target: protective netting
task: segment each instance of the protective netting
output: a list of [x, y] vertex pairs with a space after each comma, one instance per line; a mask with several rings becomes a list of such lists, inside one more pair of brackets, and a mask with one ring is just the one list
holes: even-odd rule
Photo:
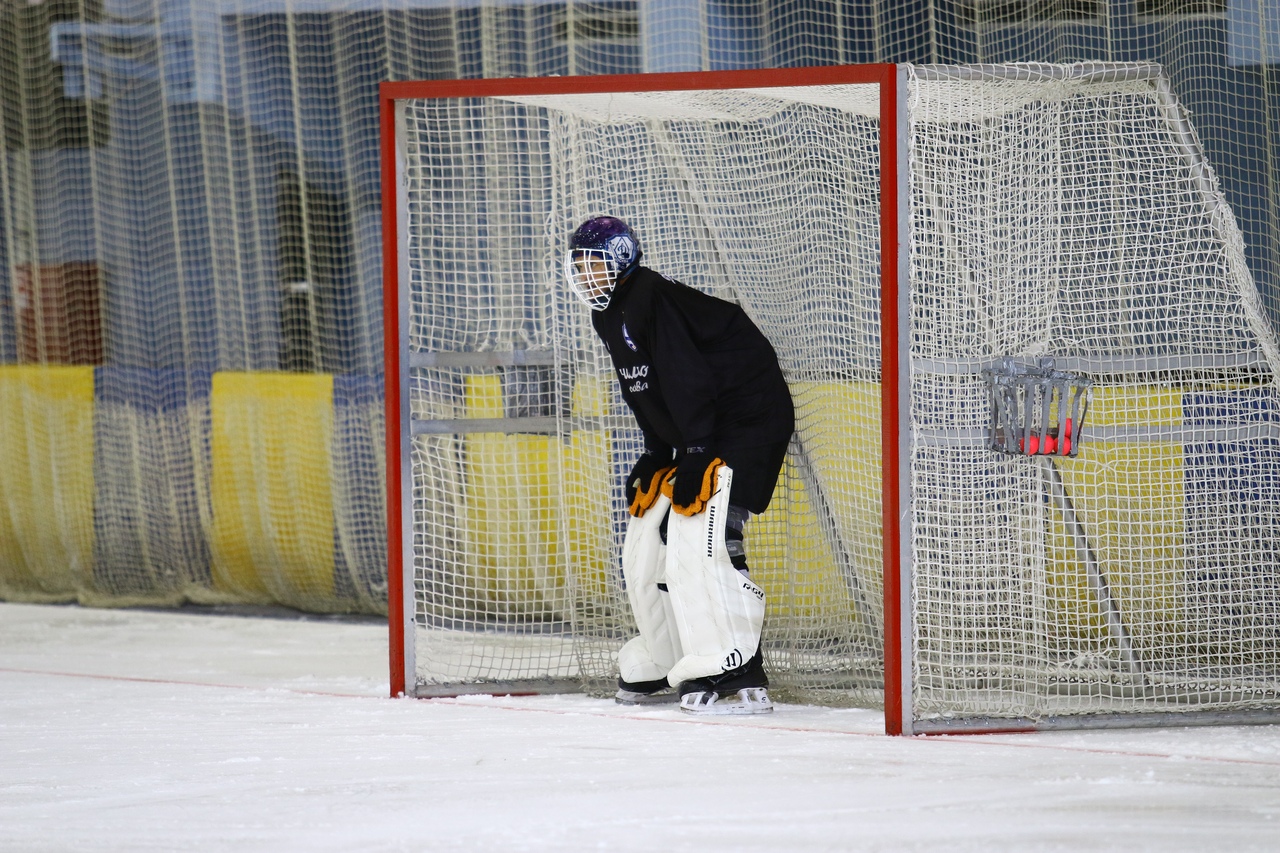
[[[1155, 68], [1085, 66], [914, 70], [910, 96], [912, 407], [917, 446], [912, 458], [914, 706], [917, 717], [1043, 717], [1100, 712], [1273, 709], [1280, 703], [1280, 580], [1275, 571], [1279, 514], [1274, 481], [1280, 461], [1274, 337], [1258, 302], [1239, 231], [1183, 110]], [[1043, 358], [1093, 379], [1092, 400], [1077, 457], [992, 453], [986, 436], [993, 416], [981, 370], [1005, 357]]]
[[[1273, 366], [1280, 357], [1245, 261], [1241, 235], [1183, 109], [1154, 65], [915, 67], [908, 74], [910, 437], [910, 522], [912, 710], [922, 727], [976, 718], [1048, 719], [1099, 712], [1274, 710], [1280, 702], [1280, 583], [1275, 572], [1280, 423]], [[743, 90], [410, 100], [399, 106], [404, 159], [402, 277], [408, 287], [413, 504], [412, 569], [418, 690], [453, 691], [484, 683], [606, 688], [615, 674], [610, 651], [633, 631], [617, 577], [624, 510], [619, 479], [639, 451], [639, 440], [584, 308], [557, 281], [564, 238], [580, 220], [604, 210], [625, 219], [642, 235], [648, 266], [744, 306], [774, 344], [797, 404], [797, 432], [773, 506], [746, 529], [752, 574], [769, 595], [764, 644], [774, 686], [784, 694], [830, 702], [874, 703], [881, 680], [879, 117], [874, 85]], [[1076, 384], [1074, 447], [1047, 455], [1013, 441], [993, 447], [991, 375], [1006, 370]]]
[[405, 171], [402, 272], [409, 308], [407, 353], [412, 431], [414, 635], [419, 690], [457, 690], [474, 683], [523, 682], [526, 688], [565, 679], [599, 689], [616, 678], [615, 650], [634, 630], [620, 582], [624, 474], [640, 451], [640, 437], [585, 306], [558, 284], [564, 240], [578, 222], [602, 210], [624, 218], [641, 234], [647, 265], [698, 288], [744, 304], [773, 342], [796, 395], [798, 436], [772, 507], [748, 526], [749, 562], [771, 598], [766, 650], [776, 683], [796, 693], [818, 687], [866, 704], [879, 688], [880, 610], [878, 355], [878, 104], [874, 85], [825, 88], [408, 101], [401, 106]]
[[[900, 61], [921, 63], [1159, 61], [1196, 129], [1244, 235], [1245, 256], [1269, 316], [1276, 317], [1280, 240], [1276, 187], [1275, 58], [1280, 51], [1275, 3], [1214, 0], [910, 0], [662, 0], [532, 3], [521, 0], [211, 0], [5, 0], [0, 9], [0, 471], [0, 599], [170, 605], [186, 601], [279, 603], [307, 610], [383, 612], [386, 604], [382, 397], [381, 255], [376, 85], [383, 80], [618, 73]], [[546, 365], [515, 365], [508, 380], [544, 385]]]

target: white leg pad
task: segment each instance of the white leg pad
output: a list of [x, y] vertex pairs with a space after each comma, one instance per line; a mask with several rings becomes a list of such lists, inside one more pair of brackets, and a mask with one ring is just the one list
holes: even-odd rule
[[660, 495], [657, 502], [639, 518], [630, 516], [623, 546], [622, 567], [628, 597], [640, 635], [627, 642], [619, 652], [619, 675], [627, 682], [642, 682], [662, 679], [682, 654], [669, 595], [657, 587], [665, 581], [667, 547], [661, 541], [660, 526], [670, 506], [670, 499]]
[[726, 548], [724, 536], [733, 470], [722, 465], [717, 472], [717, 489], [703, 511], [689, 518], [672, 512], [668, 526], [667, 579], [683, 654], [666, 676], [674, 687], [682, 681], [719, 674], [746, 664], [758, 649], [765, 611], [764, 592], [747, 577], [734, 568]]

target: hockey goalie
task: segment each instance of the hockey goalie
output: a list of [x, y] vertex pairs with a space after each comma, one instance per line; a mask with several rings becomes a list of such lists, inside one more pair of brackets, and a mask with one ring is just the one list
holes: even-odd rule
[[693, 714], [742, 714], [772, 712], [760, 640], [765, 610], [765, 592], [750, 579], [742, 533], [750, 515], [762, 513], [770, 502], [794, 427], [793, 403], [772, 346], [739, 306], [703, 293], [640, 265], [640, 241], [627, 223], [608, 215], [587, 219], [571, 237], [564, 270], [569, 286], [592, 310], [592, 325], [608, 350], [626, 400], [644, 436], [644, 449], [624, 483], [630, 514], [623, 552], [623, 575], [639, 634], [620, 649], [617, 701], [628, 705], [678, 701], [682, 710]]

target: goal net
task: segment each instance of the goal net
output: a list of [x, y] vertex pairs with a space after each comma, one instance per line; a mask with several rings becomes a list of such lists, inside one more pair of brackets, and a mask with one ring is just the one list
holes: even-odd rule
[[388, 297], [389, 482], [392, 510], [393, 693], [611, 691], [619, 645], [634, 633], [619, 569], [625, 514], [621, 482], [642, 444], [587, 311], [559, 281], [566, 238], [582, 219], [605, 212], [627, 220], [640, 235], [648, 267], [744, 307], [774, 345], [797, 407], [796, 433], [770, 509], [747, 525], [748, 559], [769, 600], [763, 645], [773, 687], [782, 699], [884, 706], [890, 732], [1079, 725], [1175, 713], [1205, 721], [1280, 709], [1280, 481], [1280, 424], [1272, 366], [1280, 355], [1260, 311], [1237, 228], [1187, 119], [1155, 65], [861, 68], [383, 85]]

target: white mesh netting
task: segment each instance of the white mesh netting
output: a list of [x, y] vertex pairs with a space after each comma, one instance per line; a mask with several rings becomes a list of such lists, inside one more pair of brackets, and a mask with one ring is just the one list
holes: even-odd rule
[[[1274, 405], [1275, 345], [1243, 259], [1240, 235], [1180, 107], [1153, 66], [1028, 66], [979, 69], [914, 68], [909, 91], [910, 250], [912, 670], [917, 718], [1036, 717], [1104, 712], [1275, 708], [1279, 675], [1274, 476], [1280, 415]], [[417, 678], [425, 693], [461, 684], [568, 680], [599, 690], [615, 676], [610, 653], [631, 630], [617, 574], [622, 512], [619, 480], [639, 445], [583, 306], [558, 286], [558, 255], [575, 223], [602, 210], [625, 218], [642, 234], [649, 266], [745, 306], [775, 345], [797, 402], [798, 432], [773, 507], [748, 527], [748, 557], [769, 598], [766, 659], [783, 694], [857, 703], [876, 701], [881, 675], [878, 109], [873, 85], [819, 88], [409, 101], [402, 106], [406, 170], [403, 273], [409, 283], [411, 398], [418, 431], [412, 460]], [[1051, 358], [1093, 380], [1092, 408], [1076, 458], [997, 454], [987, 446], [991, 409], [981, 370], [1007, 357]]]
[[[916, 715], [1047, 717], [1088, 712], [1275, 708], [1280, 697], [1280, 587], [1275, 572], [1277, 507], [1272, 483], [1279, 462], [1275, 337], [1263, 317], [1235, 222], [1185, 115], [1156, 69], [1077, 66], [949, 70], [918, 68], [911, 86], [911, 258], [912, 410], [918, 445], [912, 459]], [[1093, 401], [1077, 458], [993, 454], [984, 444], [990, 413], [980, 369], [1004, 356], [1045, 357], [1093, 379]]]
[[[879, 623], [877, 306], [878, 220], [878, 109], [875, 86], [404, 102], [406, 173], [403, 271], [410, 291], [409, 360], [436, 364], [410, 370], [412, 417], [448, 428], [449, 418], [499, 418], [502, 433], [420, 434], [414, 441], [414, 593], [417, 598], [417, 676], [425, 684], [576, 677], [597, 688], [617, 677], [611, 653], [633, 631], [620, 584], [621, 478], [639, 451], [639, 436], [585, 308], [558, 284], [563, 241], [579, 221], [604, 210], [624, 218], [641, 234], [648, 265], [694, 286], [743, 303], [773, 341], [795, 391], [799, 429], [796, 449], [771, 510], [750, 524], [748, 549], [755, 576], [771, 591], [768, 654], [784, 685], [840, 689], [867, 702], [878, 685]], [[531, 418], [550, 418], [549, 436], [530, 435]], [[465, 661], [456, 652], [479, 635]]]

